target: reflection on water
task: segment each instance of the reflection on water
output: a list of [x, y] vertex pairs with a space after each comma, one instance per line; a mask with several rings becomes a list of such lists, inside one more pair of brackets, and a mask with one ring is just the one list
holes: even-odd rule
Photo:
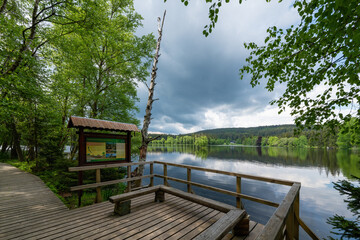
[[176, 146], [158, 147], [149, 147], [149, 152], [175, 153], [188, 153], [194, 155], [198, 158], [203, 159], [208, 159], [215, 158], [223, 160], [236, 160], [256, 162], [275, 165], [284, 166], [311, 167], [317, 167], [328, 175], [330, 174], [334, 176], [341, 174], [350, 179], [351, 175], [356, 176], [360, 176], [360, 152], [352, 152], [348, 150], [322, 149], [293, 149], [272, 147], [268, 148], [229, 146], [212, 146], [209, 148], [205, 148], [195, 149], [193, 145], [174, 145]]
[[[324, 238], [330, 235], [331, 226], [326, 223], [326, 219], [336, 213], [351, 219], [354, 219], [343, 200], [343, 198], [333, 187], [332, 182], [342, 179], [351, 179], [351, 174], [360, 178], [360, 158], [358, 152], [317, 149], [302, 149], [268, 148], [226, 146], [215, 146], [194, 151], [194, 146], [184, 145], [168, 147], [149, 147], [148, 161], [164, 161], [234, 172], [301, 182], [300, 201], [300, 216], [305, 222], [319, 237]], [[242, 193], [280, 203], [290, 187], [274, 184], [242, 179]], [[192, 171], [192, 181], [218, 187], [224, 189], [236, 191], [235, 177], [197, 171]], [[251, 216], [252, 220], [265, 224], [274, 212], [274, 208], [249, 201], [243, 200], [246, 210]], [[196, 194], [234, 205], [235, 205], [235, 197], [230, 196], [199, 188], [193, 187]], [[186, 180], [186, 169], [168, 166], [168, 175]], [[186, 185], [171, 181], [169, 185], [186, 191]], [[162, 173], [162, 166], [155, 165], [154, 173]], [[301, 239], [308, 239], [307, 235], [301, 230]], [[155, 184], [161, 184], [163, 180], [155, 178]]]

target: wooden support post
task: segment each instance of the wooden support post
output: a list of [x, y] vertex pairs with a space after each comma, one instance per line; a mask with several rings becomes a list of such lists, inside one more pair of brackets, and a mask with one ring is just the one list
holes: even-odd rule
[[169, 186], [167, 178], [167, 164], [164, 164], [163, 167], [164, 175], [163, 173], [164, 177], [164, 184], [165, 186]]
[[165, 200], [165, 195], [164, 191], [159, 190], [155, 192], [155, 202], [164, 202]]
[[187, 185], [187, 191], [188, 193], [192, 193], [192, 186], [190, 182], [191, 182], [191, 169], [189, 168], [187, 168], [187, 180], [189, 183]]
[[232, 231], [233, 235], [238, 236], [245, 236], [249, 234], [249, 230], [250, 216], [248, 215], [242, 219], [238, 224], [236, 224]]
[[286, 229], [286, 240], [293, 240], [294, 238], [294, 215], [295, 217], [294, 210], [294, 205], [292, 205], [289, 210], [288, 216], [286, 218], [286, 223], [285, 221]]
[[[83, 183], [83, 173], [84, 172], [80, 171], [78, 173], [78, 185], [82, 185]], [[83, 192], [84, 191], [80, 190], [78, 192], [78, 207], [81, 207], [81, 200]]]
[[[78, 151], [79, 155], [78, 166], [82, 166], [85, 162], [86, 156], [86, 148], [85, 141], [84, 130], [81, 126], [79, 129], [79, 139], [78, 137], [79, 145], [79, 149]], [[78, 176], [78, 185], [82, 185], [83, 183], [83, 172], [81, 171], [79, 171]], [[79, 191], [78, 192], [78, 207], [82, 206], [81, 205], [81, 200], [83, 193], [83, 191], [81, 190]]]
[[299, 220], [300, 216], [299, 215], [299, 200], [300, 200], [299, 196], [299, 192], [298, 192], [294, 202], [293, 208], [294, 208], [294, 239], [298, 240], [299, 238], [299, 224], [300, 226]]
[[114, 211], [115, 213], [120, 215], [121, 216], [125, 215], [130, 213], [131, 205], [131, 200], [126, 200], [128, 201], [124, 201], [116, 202], [115, 204]]
[[[131, 178], [131, 166], [127, 166], [127, 178]], [[127, 192], [131, 192], [131, 181], [128, 181], [127, 184]]]
[[[150, 175], [153, 175], [154, 173], [153, 165], [155, 164], [151, 163], [150, 164]], [[150, 187], [154, 186], [154, 177], [152, 177], [154, 176], [150, 177]]]
[[125, 150], [125, 156], [128, 162], [131, 162], [131, 132], [127, 132]]
[[[96, 203], [98, 203], [102, 202], [101, 187], [97, 187], [96, 190], [97, 193], [96, 198]], [[101, 181], [101, 174], [100, 169], [96, 169], [96, 183], [100, 183]]]
[[[249, 234], [249, 230], [250, 216], [248, 215], [243, 219], [235, 226], [233, 230], [233, 234], [236, 236], [245, 236]], [[241, 177], [237, 176], [236, 179], [236, 191], [237, 193], [241, 193]], [[240, 197], [236, 197], [236, 207], [242, 209], [243, 209], [243, 205]]]
[[[237, 176], [236, 179], [236, 191], [237, 193], [241, 193], [241, 177]], [[243, 209], [243, 205], [242, 204], [241, 199], [240, 197], [236, 197], [236, 207], [242, 209]]]

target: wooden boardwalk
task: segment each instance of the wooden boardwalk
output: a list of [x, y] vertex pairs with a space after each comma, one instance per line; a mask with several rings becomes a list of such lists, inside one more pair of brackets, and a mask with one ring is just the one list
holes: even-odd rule
[[[0, 163], [0, 239], [129, 239], [192, 239], [222, 217], [224, 213], [168, 194], [164, 203], [154, 203], [154, 194], [149, 194], [132, 200], [131, 213], [121, 217], [113, 214], [114, 205], [108, 202], [101, 203], [69, 211], [64, 205], [46, 186], [38, 177], [21, 171], [7, 164]], [[230, 233], [223, 239], [253, 239], [263, 230], [263, 225], [250, 222], [251, 231], [248, 237], [234, 237]]]

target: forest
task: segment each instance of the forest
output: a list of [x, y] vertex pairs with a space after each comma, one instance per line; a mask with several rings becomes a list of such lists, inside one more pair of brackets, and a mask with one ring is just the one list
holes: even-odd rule
[[[136, 86], [146, 80], [156, 43], [153, 34], [139, 36], [134, 33], [141, 25], [142, 17], [134, 10], [133, 1], [114, 0], [110, 1], [34, 1], [30, 0], [18, 1], [1, 1], [0, 20], [0, 88], [1, 94], [0, 105], [0, 150], [2, 157], [8, 157], [22, 161], [50, 164], [54, 164], [58, 159], [62, 159], [65, 146], [76, 143], [76, 132], [67, 128], [67, 121], [71, 115], [138, 124], [139, 120], [135, 118], [137, 97]], [[75, 156], [77, 148], [73, 147], [71, 155], [71, 160]]]
[[355, 119], [352, 119], [343, 127], [334, 131], [328, 128], [324, 128], [320, 130], [308, 129], [299, 132], [295, 125], [287, 125], [267, 126], [247, 128], [227, 128], [206, 130], [184, 135], [179, 135], [175, 136], [171, 135], [167, 135], [158, 140], [152, 142], [153, 145], [166, 145], [189, 144], [193, 144], [196, 146], [219, 145], [232, 145], [236, 144], [254, 146], [261, 146], [284, 147], [297, 148], [312, 147], [339, 148], [343, 149], [356, 148], [360, 147], [360, 137], [356, 129]]

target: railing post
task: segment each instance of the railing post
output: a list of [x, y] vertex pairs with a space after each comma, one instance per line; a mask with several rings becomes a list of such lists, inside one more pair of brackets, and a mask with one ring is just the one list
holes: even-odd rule
[[298, 240], [299, 238], [299, 224], [300, 226], [299, 220], [300, 216], [299, 215], [299, 200], [300, 202], [299, 192], [298, 192], [294, 202], [294, 207], [293, 205], [294, 211], [294, 239]]
[[286, 239], [289, 240], [299, 239], [299, 223], [298, 219], [299, 215], [299, 192], [300, 188], [297, 189], [299, 190], [295, 193], [296, 195], [290, 208], [287, 216], [286, 217], [286, 222], [285, 220], [286, 228]]
[[[153, 174], [154, 172], [153, 167], [153, 163], [150, 163], [150, 175], [154, 175]], [[151, 188], [154, 184], [154, 177], [152, 176], [150, 178], [150, 186]]]
[[[241, 177], [237, 176], [236, 179], [236, 191], [237, 193], [241, 193]], [[242, 204], [241, 199], [240, 197], [236, 197], [236, 207], [242, 209], [243, 209], [243, 208]]]
[[[96, 198], [96, 202], [98, 203], [102, 202], [101, 187], [97, 187], [96, 190], [97, 193]], [[100, 169], [96, 169], [96, 183], [100, 183], [101, 181], [101, 174]]]
[[288, 215], [287, 214], [285, 225], [286, 223], [286, 240], [293, 240], [294, 238], [294, 205], [293, 203], [289, 210]]
[[191, 183], [191, 169], [189, 168], [187, 168], [187, 180], [189, 183], [187, 185], [187, 191], [188, 193], [192, 193], [192, 187], [190, 181]]
[[168, 186], [167, 173], [167, 166], [166, 162], [163, 166], [164, 174], [163, 172], [164, 178], [164, 185], [167, 186]]
[[[131, 178], [131, 166], [127, 166], [127, 178]], [[128, 181], [127, 184], [127, 192], [131, 192], [131, 181]]]

